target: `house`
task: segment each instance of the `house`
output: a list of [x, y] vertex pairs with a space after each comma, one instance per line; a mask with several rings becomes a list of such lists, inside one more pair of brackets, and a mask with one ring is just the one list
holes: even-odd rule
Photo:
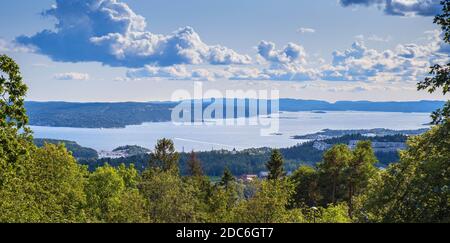
[[258, 175], [254, 175], [248, 174], [250, 175], [245, 175], [241, 176], [241, 180], [243, 180], [245, 182], [250, 182], [254, 181], [258, 179]]
[[[407, 147], [406, 143], [400, 142], [372, 142], [372, 146], [374, 151], [377, 152], [395, 152], [399, 150], [405, 150]], [[351, 149], [355, 149], [358, 142], [361, 142], [357, 140], [353, 140], [349, 142], [349, 146]]]

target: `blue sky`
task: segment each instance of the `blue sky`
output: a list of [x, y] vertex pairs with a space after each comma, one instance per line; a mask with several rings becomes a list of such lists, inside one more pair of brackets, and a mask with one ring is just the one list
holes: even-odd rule
[[303, 1], [289, 0], [230, 0], [226, 1], [188, 0], [143, 1], [135, 0], [71, 0], [59, 1], [49, 0], [33, 1], [17, 0], [0, 2], [2, 13], [0, 17], [0, 52], [13, 56], [21, 65], [24, 77], [30, 88], [27, 100], [108, 101], [135, 101], [168, 100], [176, 89], [193, 90], [193, 80], [204, 82], [204, 89], [278, 89], [283, 97], [330, 100], [397, 100], [444, 99], [444, 97], [415, 91], [415, 83], [425, 75], [429, 64], [447, 61], [449, 48], [439, 41], [439, 30], [432, 22], [432, 15], [438, 12], [438, 0], [360, 0], [356, 1], [342, 0]]

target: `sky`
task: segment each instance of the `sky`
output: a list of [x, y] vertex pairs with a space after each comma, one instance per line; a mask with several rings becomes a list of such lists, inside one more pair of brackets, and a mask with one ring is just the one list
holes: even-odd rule
[[227, 90], [279, 90], [281, 97], [334, 101], [341, 100], [402, 101], [409, 100], [442, 100], [449, 97], [417, 91], [416, 83], [426, 77], [430, 65], [448, 62], [450, 47], [441, 42], [441, 31], [433, 22], [433, 16], [440, 12], [439, 0], [323, 0], [319, 1], [277, 0], [145, 0], [42, 0], [38, 1], [17, 0], [0, 2], [0, 54], [7, 54], [18, 62], [29, 90], [26, 100], [45, 101], [106, 101], [147, 101], [170, 100], [176, 90], [194, 91], [194, 82], [202, 82], [204, 92], [215, 88], [223, 93]]

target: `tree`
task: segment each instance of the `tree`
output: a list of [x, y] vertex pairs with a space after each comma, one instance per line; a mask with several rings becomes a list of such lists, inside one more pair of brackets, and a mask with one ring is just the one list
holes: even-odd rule
[[294, 206], [298, 207], [307, 206], [311, 207], [316, 206], [321, 199], [322, 198], [319, 187], [318, 182], [319, 172], [318, 174], [317, 170], [309, 166], [302, 166], [297, 169], [289, 179], [292, 181], [295, 186], [295, 193], [293, 196], [294, 202]]
[[118, 173], [116, 169], [108, 165], [99, 168], [89, 176], [87, 185], [86, 186], [87, 203], [89, 212], [94, 222], [96, 221], [105, 222], [110, 222], [110, 213], [114, 211], [114, 207], [120, 202], [120, 196], [125, 189], [125, 184], [122, 178]]
[[200, 204], [198, 198], [195, 197], [198, 189], [188, 184], [183, 182], [182, 178], [177, 174], [175, 174], [171, 171], [165, 171], [158, 169], [151, 169], [144, 172], [142, 176], [142, 181], [139, 187], [141, 191], [148, 203], [147, 212], [152, 223], [192, 223], [201, 221], [205, 216], [198, 209]]
[[235, 178], [231, 172], [228, 168], [225, 168], [223, 175], [221, 179], [220, 185], [226, 188], [228, 188], [231, 183], [235, 181]]
[[284, 161], [281, 152], [278, 150], [273, 150], [270, 159], [266, 164], [267, 169], [269, 170], [269, 174], [268, 179], [271, 180], [278, 180], [284, 177], [286, 174], [284, 171]]
[[[22, 79], [18, 65], [8, 56], [2, 55], [0, 58], [0, 213], [1, 211], [0, 220], [4, 222], [19, 222], [26, 219], [35, 220], [39, 218], [37, 213], [30, 211], [33, 207], [34, 200], [26, 193], [27, 187], [31, 184], [26, 181], [26, 173], [25, 166], [32, 160], [30, 150], [35, 148], [31, 143], [31, 139], [28, 128], [25, 127], [28, 121], [25, 111], [24, 104], [24, 98], [27, 88]], [[20, 129], [24, 129], [25, 133], [20, 133]], [[26, 212], [30, 213], [28, 216]]]
[[352, 153], [348, 146], [343, 144], [334, 145], [330, 150], [326, 151], [323, 157], [323, 163], [319, 165], [320, 169], [326, 176], [331, 178], [331, 203], [337, 203], [338, 185], [340, 180], [344, 172], [352, 158]]
[[149, 221], [146, 209], [147, 206], [145, 198], [138, 192], [137, 185], [138, 177], [136, 170], [132, 166], [128, 168], [123, 165], [116, 169], [107, 164], [102, 167], [100, 167], [94, 172], [90, 174], [85, 188], [87, 199], [87, 204], [86, 208], [89, 214], [89, 221], [94, 222], [119, 223], [141, 223]]
[[17, 129], [25, 128], [25, 126], [28, 122], [28, 118], [24, 106], [24, 100], [27, 90], [27, 86], [23, 82], [18, 65], [12, 59], [5, 55], [1, 55], [0, 58], [0, 127], [2, 128], [9, 127]]
[[352, 157], [345, 172], [346, 173], [345, 177], [347, 182], [348, 200], [348, 210], [350, 218], [354, 217], [353, 216], [353, 197], [358, 194], [362, 192], [367, 186], [369, 182], [370, 178], [372, 178], [376, 172], [375, 164], [377, 163], [377, 159], [372, 148], [372, 145], [370, 141], [361, 141], [357, 143], [357, 144]]
[[126, 164], [120, 164], [118, 168], [116, 169], [118, 174], [121, 176], [124, 181], [125, 185], [126, 188], [133, 189], [137, 188], [138, 185], [140, 181], [140, 177], [139, 173], [136, 169], [133, 163], [128, 167], [124, 165]]
[[[392, 165], [385, 171], [381, 173], [380, 178], [372, 182], [360, 210], [365, 214], [369, 221], [382, 222], [450, 222], [450, 192], [449, 188], [450, 182], [450, 124], [449, 120], [450, 110], [450, 101], [441, 109], [432, 114], [434, 127], [428, 133], [408, 139], [408, 148], [400, 154], [400, 162]], [[427, 90], [432, 93], [441, 88], [444, 95], [450, 91], [450, 63], [445, 66], [435, 65], [430, 72], [435, 77], [428, 78], [418, 84], [418, 90]], [[436, 16], [434, 22], [442, 27], [444, 34], [444, 42], [450, 44], [450, 0], [441, 1], [443, 8], [442, 14]]]
[[117, 203], [111, 208], [108, 216], [108, 221], [115, 223], [146, 223], [151, 222], [147, 214], [147, 202], [145, 199], [137, 189], [127, 189], [119, 195]]
[[401, 158], [399, 163], [391, 165], [374, 184], [368, 195], [363, 209], [370, 218], [371, 221], [392, 222], [446, 222], [450, 222], [450, 150], [450, 123], [445, 123], [420, 136], [410, 138], [408, 142], [408, 149], [401, 152]]
[[341, 203], [339, 204], [333, 205], [329, 205], [325, 208], [321, 207], [307, 210], [309, 211], [309, 222], [324, 223], [351, 223], [352, 219], [348, 216], [348, 207], [345, 203]]
[[81, 222], [85, 221], [84, 212], [84, 207], [86, 200], [84, 192], [84, 185], [86, 172], [85, 168], [79, 166], [75, 160], [65, 148], [61, 145], [47, 145], [42, 148], [36, 148], [29, 145], [26, 157], [19, 157], [15, 162], [16, 170], [11, 170], [6, 174], [0, 175], [4, 179], [4, 183], [0, 188], [0, 222], [23, 222], [27, 223], [36, 222]]
[[150, 168], [159, 168], [164, 171], [170, 171], [177, 174], [179, 173], [179, 155], [176, 151], [173, 141], [166, 139], [160, 139], [157, 143], [153, 152], [151, 153], [149, 162]]
[[294, 185], [285, 179], [280, 180], [266, 180], [262, 181], [254, 197], [251, 198], [240, 203], [235, 210], [234, 215], [234, 222], [247, 223], [299, 223], [304, 222], [304, 217], [300, 210], [296, 209], [289, 210], [288, 208], [290, 199], [293, 194]]
[[200, 177], [204, 176], [202, 167], [201, 162], [197, 157], [195, 152], [193, 150], [190, 155], [190, 157], [187, 163], [188, 168], [188, 172], [190, 176], [196, 177]]
[[[442, 92], [445, 96], [450, 90], [450, 63], [443, 66], [439, 64], [435, 64], [431, 69], [430, 74], [434, 77], [428, 77], [423, 81], [418, 83], [418, 90], [426, 90], [430, 93], [434, 93], [438, 89], [442, 88]], [[439, 25], [442, 30], [444, 35], [443, 40], [445, 43], [450, 44], [450, 0], [441, 0], [442, 9], [442, 13], [434, 18], [434, 23]], [[433, 124], [441, 124], [449, 121], [450, 117], [450, 101], [448, 101], [444, 108], [438, 110], [432, 114]]]

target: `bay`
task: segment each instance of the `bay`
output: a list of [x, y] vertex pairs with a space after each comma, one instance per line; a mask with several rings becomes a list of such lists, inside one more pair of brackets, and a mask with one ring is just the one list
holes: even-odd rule
[[[177, 151], [207, 151], [220, 149], [233, 150], [262, 147], [281, 148], [295, 145], [303, 141], [292, 139], [292, 136], [309, 134], [318, 132], [324, 129], [342, 130], [383, 128], [397, 130], [403, 130], [427, 128], [426, 124], [430, 122], [430, 115], [426, 113], [371, 112], [341, 111], [338, 112], [284, 112], [279, 115], [279, 131], [269, 136], [261, 136], [261, 130], [268, 126], [238, 125], [227, 126], [223, 125], [212, 125], [216, 121], [211, 121], [189, 125], [176, 125], [171, 122], [153, 123], [147, 123], [140, 125], [117, 129], [97, 129], [31, 126], [35, 138], [45, 138], [75, 141], [83, 146], [93, 148], [99, 151], [110, 151], [120, 146], [127, 145], [137, 145], [152, 149], [159, 138], [168, 138], [174, 140]], [[274, 123], [276, 118], [270, 117], [259, 117], [264, 124]], [[230, 121], [236, 123], [240, 120], [245, 123], [245, 118]]]

